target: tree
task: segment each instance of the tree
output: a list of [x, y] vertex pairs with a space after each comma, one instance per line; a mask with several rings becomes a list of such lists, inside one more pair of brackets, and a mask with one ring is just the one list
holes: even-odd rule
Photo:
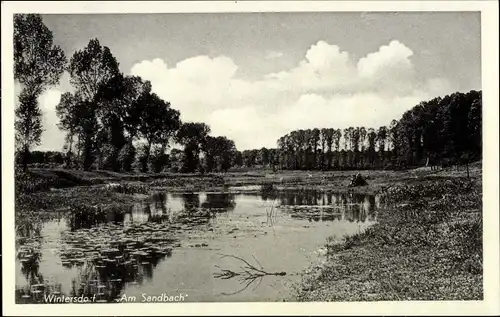
[[468, 115], [468, 129], [470, 137], [469, 140], [469, 150], [474, 158], [481, 157], [482, 147], [482, 103], [481, 94], [472, 102]]
[[44, 24], [40, 15], [36, 14], [16, 14], [14, 17], [14, 78], [20, 82], [28, 95], [38, 97], [47, 88], [58, 84], [66, 62], [66, 58], [62, 49], [53, 43], [53, 34]]
[[270, 154], [268, 149], [264, 147], [262, 147], [259, 152], [260, 161], [261, 165], [266, 166], [269, 164], [270, 160]]
[[25, 170], [29, 161], [29, 155], [30, 147], [34, 145], [39, 145], [40, 143], [42, 131], [42, 114], [35, 97], [24, 90], [19, 97], [19, 105], [15, 111], [16, 119], [15, 123], [16, 137], [16, 146], [21, 149], [21, 162]]
[[236, 151], [233, 163], [236, 166], [242, 166], [243, 164], [243, 159], [242, 152], [240, 151]]
[[400, 138], [398, 130], [399, 128], [399, 122], [396, 120], [392, 120], [389, 129], [389, 138], [392, 148], [393, 164], [393, 165], [397, 163], [399, 155], [400, 149], [400, 143], [399, 145]]
[[362, 127], [360, 127], [359, 130], [359, 140], [361, 156], [360, 158], [361, 162], [360, 163], [362, 167], [364, 167], [365, 161], [364, 162], [365, 143], [367, 135], [367, 131], [366, 128]]
[[[113, 169], [121, 169], [129, 172], [135, 159], [136, 152], [133, 143], [139, 135], [139, 129], [141, 122], [141, 118], [147, 105], [144, 101], [151, 93], [151, 83], [148, 81], [143, 81], [139, 76], [126, 76], [119, 74], [108, 81], [99, 92], [99, 99], [104, 105], [103, 120], [108, 127], [109, 142], [112, 144], [112, 152], [110, 164]], [[166, 146], [162, 146], [156, 151], [164, 153], [158, 155], [162, 156], [165, 152]], [[156, 165], [165, 160], [158, 159]]]
[[385, 126], [381, 126], [378, 130], [376, 139], [378, 144], [378, 150], [380, 157], [381, 166], [383, 166], [385, 157], [384, 156], [386, 144], [387, 134], [387, 129]]
[[180, 144], [184, 145], [184, 161], [182, 170], [185, 172], [194, 172], [198, 169], [199, 165], [199, 155], [202, 147], [203, 147], [207, 137], [210, 132], [210, 127], [203, 123], [188, 122], [182, 124], [177, 132], [176, 139]]
[[[339, 164], [340, 144], [340, 140], [342, 136], [342, 132], [341, 129], [328, 129], [329, 132], [328, 133], [329, 137], [331, 134], [333, 141], [333, 147], [334, 145], [336, 156], [335, 165], [338, 169]], [[331, 153], [331, 146], [329, 146], [329, 150]], [[332, 164], [329, 164], [329, 168], [331, 165]]]
[[316, 128], [315, 127], [312, 131], [312, 149], [314, 154], [314, 158], [313, 160], [314, 164], [312, 164], [312, 168], [316, 169], [317, 168], [322, 164], [318, 164], [318, 150], [320, 139], [320, 130]]
[[374, 129], [373, 128], [369, 128], [367, 132], [367, 136], [368, 142], [367, 152], [369, 160], [370, 166], [371, 164], [373, 168], [374, 162], [374, 161], [376, 142], [377, 135]]
[[19, 98], [19, 105], [15, 112], [15, 123], [17, 148], [23, 152], [23, 168], [26, 170], [31, 147], [39, 145], [42, 132], [42, 113], [39, 107], [37, 99], [47, 88], [58, 84], [66, 62], [66, 58], [61, 48], [53, 43], [53, 34], [44, 24], [40, 15], [34, 14], [15, 14], [14, 19], [14, 78], [23, 86]]
[[237, 151], [234, 142], [222, 136], [216, 137], [207, 136], [206, 141], [204, 145], [205, 158], [206, 162], [206, 171], [210, 172], [214, 171], [225, 172], [231, 167]]
[[68, 144], [67, 161], [67, 165], [71, 167], [71, 157], [73, 153], [73, 149], [74, 137], [78, 136], [80, 125], [79, 108], [82, 102], [81, 97], [77, 94], [73, 94], [69, 92], [65, 92], [61, 97], [60, 102], [56, 106], [56, 113], [60, 120], [58, 124], [58, 128], [62, 130], [67, 132], [66, 139]]
[[88, 171], [94, 162], [96, 154], [100, 153], [100, 148], [101, 144], [98, 144], [97, 133], [103, 126], [103, 119], [107, 111], [107, 107], [103, 106], [107, 100], [102, 97], [102, 91], [111, 79], [119, 75], [118, 63], [116, 59], [112, 54], [108, 47], [100, 45], [98, 39], [91, 39], [88, 44], [83, 50], [79, 50], [74, 53], [67, 68], [70, 75], [70, 82], [81, 96], [83, 101], [81, 105], [87, 107], [81, 111], [85, 114], [85, 120], [81, 123], [83, 156], [83, 168]]
[[142, 171], [147, 171], [151, 152], [151, 148], [155, 143], [160, 145], [159, 153], [156, 155], [162, 155], [164, 154], [169, 141], [178, 130], [181, 125], [180, 118], [180, 114], [177, 110], [170, 108], [170, 103], [163, 101], [160, 97], [153, 93], [142, 96], [138, 102], [142, 103], [144, 109], [140, 117], [140, 122], [138, 130], [141, 138], [145, 139], [146, 143], [144, 148], [145, 162], [142, 166]]

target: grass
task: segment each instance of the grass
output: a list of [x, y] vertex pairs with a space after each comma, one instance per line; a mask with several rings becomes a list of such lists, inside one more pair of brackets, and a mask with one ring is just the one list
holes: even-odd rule
[[305, 301], [369, 301], [392, 300], [479, 300], [483, 298], [482, 259], [482, 211], [481, 186], [478, 180], [470, 182], [464, 178], [425, 181], [420, 184], [396, 186], [389, 191], [386, 198], [387, 208], [383, 208], [378, 217], [380, 222], [356, 235], [345, 237], [341, 244], [330, 239], [326, 244], [328, 256], [324, 264], [309, 269], [304, 276], [302, 281], [295, 291], [294, 300]]

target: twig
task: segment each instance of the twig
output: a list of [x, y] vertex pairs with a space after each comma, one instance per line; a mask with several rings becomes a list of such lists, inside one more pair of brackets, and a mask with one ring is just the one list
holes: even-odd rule
[[228, 294], [223, 292], [223, 295], [231, 295], [242, 292], [258, 279], [259, 279], [259, 283], [253, 288], [256, 289], [260, 285], [264, 276], [282, 276], [286, 275], [286, 272], [269, 272], [265, 271], [263, 267], [259, 261], [252, 255], [254, 259], [258, 264], [260, 268], [258, 268], [242, 258], [234, 255], [230, 255], [220, 254], [221, 258], [225, 258], [230, 257], [238, 260], [244, 263], [246, 265], [240, 267], [241, 271], [240, 272], [220, 268], [218, 265], [214, 266], [218, 268], [222, 271], [218, 273], [214, 273], [214, 278], [227, 279], [239, 277], [240, 283], [245, 285], [243, 288], [233, 293]]

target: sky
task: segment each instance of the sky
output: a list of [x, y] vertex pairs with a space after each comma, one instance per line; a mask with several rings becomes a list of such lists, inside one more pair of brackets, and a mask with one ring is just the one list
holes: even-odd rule
[[[142, 14], [42, 15], [44, 22], [53, 33], [55, 43], [61, 46], [69, 59], [76, 50], [83, 49], [92, 38], [98, 38], [101, 44], [109, 47], [120, 64], [120, 70], [127, 75], [138, 75], [152, 83], [152, 90], [181, 112], [181, 121], [207, 122], [214, 136], [223, 135], [233, 140], [239, 150], [276, 146], [277, 139], [292, 130], [314, 128], [346, 128], [350, 126], [378, 127], [386, 125], [420, 102], [458, 91], [481, 90], [480, 12], [409, 12], [387, 13], [336, 12], [284, 13], [230, 13]], [[62, 93], [72, 90], [68, 74], [64, 74], [59, 85], [49, 88], [39, 99], [44, 115], [41, 150], [61, 150], [64, 144], [64, 133], [57, 128], [58, 119], [54, 111]]]

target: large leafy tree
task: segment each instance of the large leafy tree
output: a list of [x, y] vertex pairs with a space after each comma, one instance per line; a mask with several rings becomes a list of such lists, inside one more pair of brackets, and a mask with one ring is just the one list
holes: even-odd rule
[[180, 115], [179, 111], [171, 108], [170, 103], [163, 100], [157, 95], [153, 93], [143, 95], [143, 96], [138, 99], [138, 103], [142, 104], [143, 111], [141, 112], [140, 119], [140, 123], [138, 128], [139, 136], [146, 141], [144, 149], [144, 157], [142, 167], [143, 171], [147, 171], [147, 164], [149, 163], [151, 152], [151, 147], [156, 144], [160, 146], [157, 152], [157, 155], [163, 155], [169, 142], [181, 126]]
[[40, 15], [32, 14], [15, 14], [14, 19], [14, 77], [22, 86], [22, 90], [19, 96], [19, 104], [15, 112], [16, 117], [15, 124], [17, 148], [22, 152], [24, 169], [27, 165], [30, 149], [40, 143], [42, 131], [42, 114], [38, 104], [38, 98], [47, 88], [58, 84], [66, 62], [66, 58], [62, 49], [53, 43], [53, 34], [44, 24]]
[[147, 81], [143, 81], [140, 77], [134, 76], [126, 76], [119, 74], [110, 79], [107, 83], [101, 86], [96, 99], [101, 105], [100, 118], [101, 116], [103, 140], [106, 144], [104, 149], [108, 150], [104, 153], [104, 167], [116, 170], [122, 169], [129, 172], [135, 157], [135, 149], [132, 142], [139, 136], [139, 128], [141, 124], [142, 117], [148, 104], [147, 98], [151, 93], [151, 84]]
[[91, 39], [88, 44], [83, 50], [79, 50], [74, 53], [67, 68], [70, 75], [70, 82], [75, 88], [82, 98], [82, 106], [87, 107], [81, 111], [85, 119], [80, 121], [80, 127], [82, 131], [83, 165], [85, 170], [90, 169], [101, 149], [100, 141], [104, 141], [107, 139], [97, 136], [103, 136], [103, 133], [98, 133], [103, 125], [103, 118], [105, 118], [107, 113], [106, 100], [102, 98], [101, 92], [108, 82], [119, 75], [119, 65], [116, 59], [112, 54], [109, 48], [101, 45], [97, 39]]
[[64, 70], [66, 59], [63, 50], [58, 46], [53, 43], [53, 34], [44, 24], [40, 15], [34, 14], [16, 14], [14, 17], [14, 78], [20, 82], [23, 86], [23, 90], [29, 95], [38, 97], [48, 87], [57, 85]]

